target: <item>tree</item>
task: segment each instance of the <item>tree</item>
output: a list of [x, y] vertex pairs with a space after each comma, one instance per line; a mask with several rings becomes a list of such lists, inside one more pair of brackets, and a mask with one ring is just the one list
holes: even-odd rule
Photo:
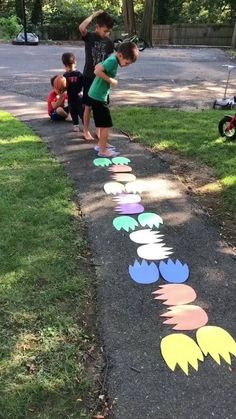
[[236, 48], [236, 24], [235, 22], [234, 30], [232, 38], [232, 46], [235, 50]]
[[42, 0], [34, 0], [33, 6], [31, 14], [31, 23], [34, 23], [32, 24], [37, 25], [42, 19], [42, 9], [43, 3], [42, 5]]
[[135, 21], [134, 10], [133, 0], [123, 0], [123, 12], [125, 27], [125, 31], [129, 33], [130, 34], [134, 34], [136, 31]]
[[147, 42], [148, 46], [152, 46], [152, 34], [153, 20], [154, 12], [155, 0], [145, 0], [144, 8], [143, 17], [141, 28], [140, 37], [142, 38]]

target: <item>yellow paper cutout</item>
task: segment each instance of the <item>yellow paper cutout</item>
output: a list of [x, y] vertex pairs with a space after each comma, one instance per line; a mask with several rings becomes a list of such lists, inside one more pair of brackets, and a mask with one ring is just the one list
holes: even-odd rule
[[169, 335], [162, 339], [160, 347], [161, 347], [161, 352], [164, 359], [169, 368], [174, 371], [177, 364], [181, 367], [185, 374], [188, 375], [188, 363], [198, 372], [198, 361], [203, 361], [204, 359], [203, 355], [200, 349], [194, 340], [184, 334], [178, 333], [180, 334], [173, 334]]
[[232, 336], [225, 330], [223, 328], [215, 326], [204, 326], [199, 329], [196, 334], [197, 342], [205, 356], [209, 354], [220, 366], [221, 362], [220, 356], [229, 364], [231, 365], [231, 359], [230, 354], [236, 356], [236, 343]]

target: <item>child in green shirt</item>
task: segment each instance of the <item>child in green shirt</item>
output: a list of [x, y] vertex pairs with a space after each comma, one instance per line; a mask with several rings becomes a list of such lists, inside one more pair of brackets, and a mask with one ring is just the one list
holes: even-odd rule
[[113, 157], [117, 155], [116, 152], [108, 147], [108, 141], [109, 131], [112, 126], [112, 121], [108, 104], [108, 98], [111, 86], [116, 87], [118, 82], [115, 78], [117, 72], [118, 66], [125, 67], [135, 62], [138, 57], [139, 53], [137, 46], [132, 42], [124, 42], [119, 47], [117, 53], [109, 57], [101, 63], [96, 65], [94, 72], [96, 76], [89, 90], [88, 94], [91, 99], [91, 103], [92, 107], [95, 124], [98, 131], [99, 140], [98, 143], [98, 156], [103, 157]]

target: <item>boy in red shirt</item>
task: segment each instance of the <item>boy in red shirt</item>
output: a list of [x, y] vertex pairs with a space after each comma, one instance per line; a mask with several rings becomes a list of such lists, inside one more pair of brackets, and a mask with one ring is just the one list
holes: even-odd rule
[[53, 76], [51, 80], [52, 89], [47, 98], [48, 114], [53, 121], [60, 121], [65, 120], [68, 118], [69, 114], [69, 110], [68, 106], [65, 106], [65, 100], [67, 100], [67, 93], [64, 91], [58, 92], [54, 87], [54, 81], [57, 76]]

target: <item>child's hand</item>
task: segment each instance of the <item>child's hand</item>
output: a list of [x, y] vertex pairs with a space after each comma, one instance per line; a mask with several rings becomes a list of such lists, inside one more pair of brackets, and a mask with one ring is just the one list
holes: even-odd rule
[[112, 87], [116, 87], [118, 85], [118, 81], [116, 79], [110, 78], [110, 84]]
[[99, 10], [93, 13], [93, 17], [97, 17], [99, 14], [103, 13], [103, 10]]

